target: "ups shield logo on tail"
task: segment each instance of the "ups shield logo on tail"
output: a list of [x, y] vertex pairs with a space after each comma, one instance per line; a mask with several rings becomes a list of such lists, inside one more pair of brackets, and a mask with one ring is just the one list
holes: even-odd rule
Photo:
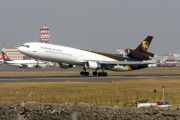
[[147, 51], [149, 47], [149, 43], [147, 41], [143, 41], [142, 44], [142, 49], [145, 51]]

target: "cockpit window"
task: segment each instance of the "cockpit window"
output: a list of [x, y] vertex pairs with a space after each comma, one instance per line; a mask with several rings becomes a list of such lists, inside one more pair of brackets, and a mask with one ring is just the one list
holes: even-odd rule
[[29, 45], [23, 45], [21, 45], [26, 47], [29, 48]]

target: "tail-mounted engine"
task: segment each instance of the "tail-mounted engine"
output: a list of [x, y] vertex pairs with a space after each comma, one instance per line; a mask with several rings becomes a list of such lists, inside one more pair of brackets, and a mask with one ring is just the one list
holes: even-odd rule
[[140, 52], [136, 50], [130, 49], [126, 49], [125, 51], [125, 55], [130, 57], [142, 60], [150, 60], [153, 56], [154, 58], [154, 54], [149, 52]]

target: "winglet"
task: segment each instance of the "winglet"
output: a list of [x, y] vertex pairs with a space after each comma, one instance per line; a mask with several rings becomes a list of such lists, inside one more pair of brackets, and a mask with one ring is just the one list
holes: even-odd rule
[[12, 61], [6, 54], [6, 53], [2, 51], [2, 54], [4, 61]]

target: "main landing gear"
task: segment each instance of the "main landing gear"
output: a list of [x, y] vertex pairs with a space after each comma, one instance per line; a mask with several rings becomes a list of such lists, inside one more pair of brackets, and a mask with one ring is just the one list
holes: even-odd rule
[[105, 72], [98, 72], [98, 76], [107, 76], [107, 73]]
[[91, 74], [93, 74], [93, 76], [98, 76], [96, 75], [101, 76], [107, 76], [107, 73], [105, 72], [99, 72], [95, 71]]
[[[102, 68], [102, 72], [99, 72], [95, 71], [92, 73], [94, 77], [95, 76], [107, 76], [107, 73], [103, 71], [105, 70], [103, 69]], [[80, 75], [85, 76], [89, 76], [89, 72], [86, 72], [86, 67], [83, 68], [84, 71], [82, 71], [81, 70]]]

